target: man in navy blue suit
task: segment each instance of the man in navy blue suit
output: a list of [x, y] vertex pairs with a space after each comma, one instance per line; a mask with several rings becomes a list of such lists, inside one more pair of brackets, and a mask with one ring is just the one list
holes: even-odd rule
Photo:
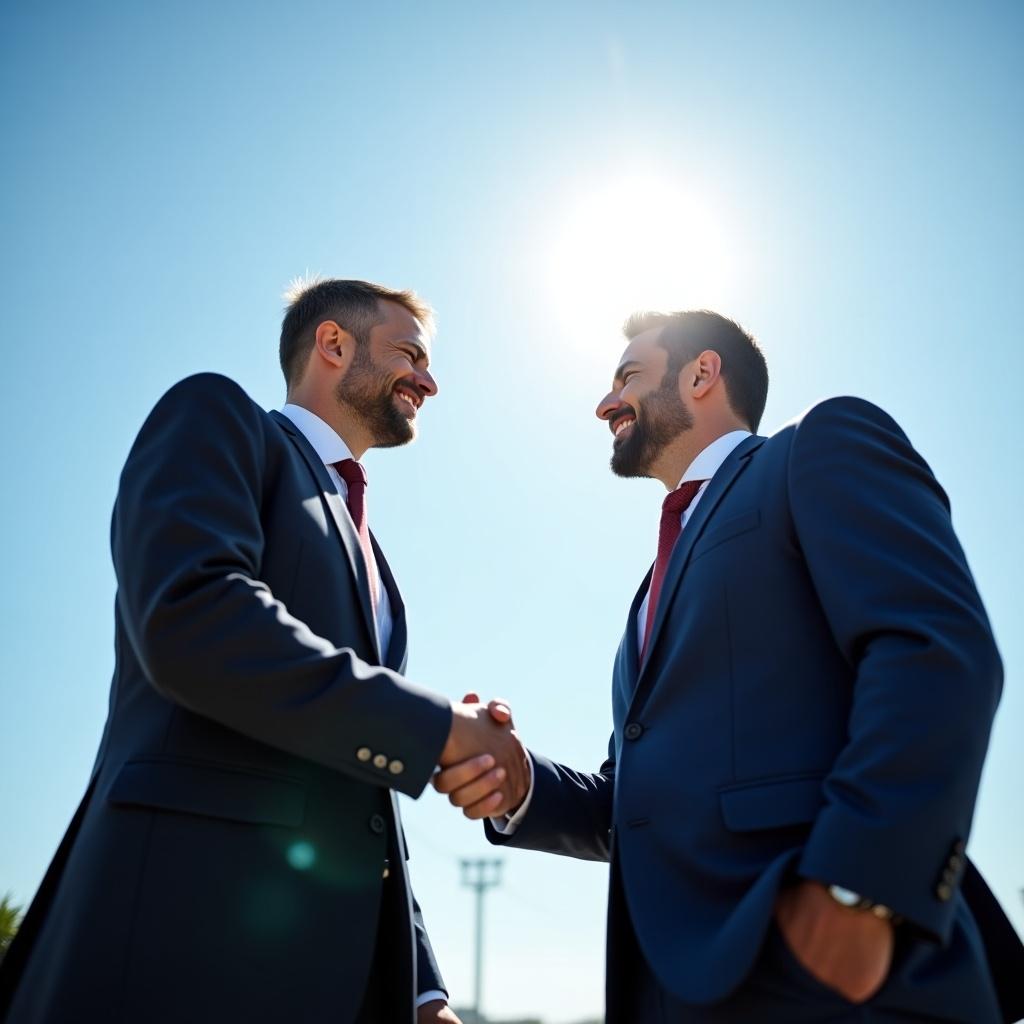
[[[965, 853], [979, 780], [1002, 683], [1002, 666], [981, 600], [952, 527], [946, 495], [898, 425], [881, 409], [856, 398], [836, 398], [817, 405], [769, 439], [756, 434], [769, 387], [766, 363], [754, 340], [735, 323], [710, 311], [635, 315], [626, 326], [628, 346], [597, 414], [613, 432], [612, 470], [622, 477], [657, 477], [667, 489], [654, 565], [634, 597], [613, 669], [614, 728], [607, 759], [596, 774], [580, 773], [533, 752], [533, 782], [514, 814], [485, 823], [491, 842], [611, 863], [607, 977], [608, 1023], [998, 1021], [1024, 1013], [1024, 949]], [[494, 781], [469, 760], [440, 774], [434, 784], [471, 817], [483, 817]]]
[[88, 788], [0, 970], [0, 1021], [10, 1024], [208, 1024], [229, 1021], [312, 1024], [457, 1024], [412, 888], [396, 793], [418, 797], [438, 764], [454, 763], [482, 750], [527, 785], [525, 755], [509, 729], [497, 729], [483, 708], [454, 703], [407, 678], [408, 632], [401, 592], [370, 527], [364, 454], [412, 441], [419, 409], [438, 391], [430, 367], [432, 312], [415, 294], [361, 281], [325, 279], [298, 290], [282, 323], [280, 355], [288, 396], [282, 411], [266, 412], [225, 376], [200, 373], [174, 385], [147, 417], [122, 472], [112, 525], [112, 551], [118, 586], [115, 614], [115, 667], [108, 720]]

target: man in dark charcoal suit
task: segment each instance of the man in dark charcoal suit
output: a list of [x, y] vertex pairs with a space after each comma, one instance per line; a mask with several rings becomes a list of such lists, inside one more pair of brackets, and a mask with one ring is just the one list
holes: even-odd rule
[[267, 414], [229, 379], [207, 373], [186, 379], [163, 396], [141, 429], [122, 474], [111, 532], [117, 581], [116, 660], [109, 717], [89, 787], [0, 972], [0, 1018], [14, 1024], [221, 1021], [369, 1024], [455, 1022], [409, 882], [394, 790], [417, 797], [436, 767], [490, 749], [511, 780], [529, 777], [525, 751], [479, 707], [452, 703], [405, 678], [407, 639], [403, 604], [390, 570], [367, 525], [366, 474], [358, 460], [370, 447], [392, 447], [412, 440], [417, 410], [437, 389], [429, 372], [431, 312], [415, 295], [363, 282], [329, 280], [296, 293], [284, 319], [280, 354], [289, 394], [283, 412]]
[[[627, 326], [628, 347], [597, 413], [614, 434], [611, 468], [622, 477], [656, 477], [666, 486], [655, 564], [635, 596], [613, 669], [614, 730], [607, 759], [597, 774], [577, 772], [533, 752], [534, 784], [516, 814], [487, 823], [492, 842], [611, 862], [607, 975], [609, 1024], [990, 1021], [1009, 1019], [1020, 1013], [1024, 949], [964, 852], [1003, 671], [984, 610], [951, 524], [947, 497], [897, 424], [879, 408], [852, 397], [824, 401], [770, 438], [755, 436], [769, 386], [765, 360], [752, 338], [725, 317], [701, 311], [635, 316]], [[476, 818], [490, 783], [472, 762], [440, 774], [435, 785]]]

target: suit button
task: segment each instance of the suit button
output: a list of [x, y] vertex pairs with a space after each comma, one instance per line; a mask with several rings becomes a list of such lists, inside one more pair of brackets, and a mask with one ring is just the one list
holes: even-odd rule
[[385, 821], [382, 815], [378, 814], [373, 814], [369, 819], [368, 824], [371, 831], [377, 834], [382, 834], [385, 830]]
[[366, 762], [371, 759], [372, 753], [370, 749], [364, 746], [359, 748], [356, 752], [357, 759], [361, 762]]
[[942, 881], [936, 888], [935, 893], [938, 899], [943, 902], [947, 902], [952, 896], [952, 887], [948, 884]]
[[404, 770], [404, 765], [402, 761], [396, 759], [391, 761], [388, 767], [389, 772], [394, 775], [400, 775]]
[[380, 769], [386, 768], [388, 761], [386, 754], [379, 753], [373, 757], [373, 766]]
[[956, 841], [953, 846], [953, 850], [956, 855], [961, 856], [965, 853], [966, 847], [965, 843], [962, 839]]
[[624, 733], [625, 739], [633, 741], [639, 739], [644, 731], [643, 726], [635, 722], [630, 722], [625, 728]]

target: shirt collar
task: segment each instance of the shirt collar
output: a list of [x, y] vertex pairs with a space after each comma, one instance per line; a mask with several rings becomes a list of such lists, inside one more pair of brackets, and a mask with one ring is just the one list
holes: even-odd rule
[[700, 452], [683, 474], [680, 483], [696, 480], [708, 480], [712, 478], [727, 458], [741, 442], [752, 435], [749, 431], [741, 430], [735, 430], [719, 437]]
[[312, 412], [300, 406], [290, 403], [283, 406], [281, 411], [307, 439], [325, 465], [330, 465], [343, 460], [353, 458], [352, 454], [346, 443], [329, 424]]

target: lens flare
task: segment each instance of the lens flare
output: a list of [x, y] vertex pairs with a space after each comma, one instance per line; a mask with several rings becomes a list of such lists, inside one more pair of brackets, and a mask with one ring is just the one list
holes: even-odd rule
[[290, 866], [296, 870], [301, 871], [307, 870], [313, 866], [316, 860], [316, 850], [308, 841], [298, 841], [289, 846], [286, 852], [286, 858]]

